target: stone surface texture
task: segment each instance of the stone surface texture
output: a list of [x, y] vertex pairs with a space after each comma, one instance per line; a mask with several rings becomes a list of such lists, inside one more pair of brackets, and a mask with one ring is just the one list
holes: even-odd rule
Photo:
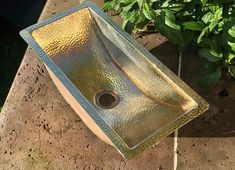
[[[118, 153], [116, 149], [103, 142], [92, 133], [65, 101], [56, 88], [42, 63], [40, 62], [31, 49], [27, 49], [23, 60], [19, 69], [0, 116], [0, 170], [9, 169], [76, 169], [92, 170], [99, 169], [154, 169], [164, 169], [169, 170], [173, 169], [173, 160], [174, 156], [173, 147], [173, 135], [171, 135], [133, 159], [131, 160], [126, 160]], [[179, 130], [178, 164], [177, 169], [190, 170], [198, 169], [231, 170], [235, 169], [235, 124], [235, 118], [234, 114], [235, 106], [235, 82], [221, 82], [217, 88], [208, 91], [198, 87], [197, 82], [202, 74], [202, 70], [197, 58], [193, 55], [185, 55], [182, 59], [182, 79], [187, 83], [201, 95], [210, 103], [211, 109], [201, 116]], [[148, 49], [173, 71], [177, 74], [178, 66], [178, 59], [177, 52], [167, 43], [165, 39], [158, 34], [136, 35], [137, 40]], [[58, 12], [63, 11], [79, 4], [79, 0], [48, 0], [41, 15], [40, 20], [48, 17]], [[102, 5], [102, 1], [95, 1], [98, 5]], [[120, 18], [114, 18], [114, 20], [120, 23]], [[230, 96], [223, 95], [226, 91]]]

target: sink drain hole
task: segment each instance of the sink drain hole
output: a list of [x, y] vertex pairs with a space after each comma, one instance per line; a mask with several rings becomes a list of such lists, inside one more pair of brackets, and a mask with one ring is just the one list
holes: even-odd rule
[[99, 92], [98, 92], [95, 97], [95, 101], [98, 106], [105, 109], [110, 109], [115, 107], [119, 103], [119, 99], [118, 95], [114, 91], [108, 90], [103, 90]]

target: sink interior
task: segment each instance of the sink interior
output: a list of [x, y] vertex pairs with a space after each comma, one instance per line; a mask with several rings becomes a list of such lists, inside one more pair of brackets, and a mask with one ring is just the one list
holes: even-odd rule
[[175, 83], [168, 77], [154, 64], [147, 58], [95, 12], [89, 8], [82, 9], [34, 30], [31, 34], [34, 39], [44, 51], [63, 72], [67, 78], [68, 78], [95, 109], [101, 118], [107, 123], [126, 144], [129, 148], [133, 148], [171, 123], [180, 117], [196, 108], [199, 105], [189, 96]]

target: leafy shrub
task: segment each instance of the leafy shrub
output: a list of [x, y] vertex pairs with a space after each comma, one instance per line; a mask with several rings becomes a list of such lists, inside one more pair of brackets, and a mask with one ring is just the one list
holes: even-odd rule
[[124, 21], [122, 27], [129, 33], [136, 32], [151, 23], [157, 31], [163, 35], [182, 52], [183, 51], [190, 47], [190, 49], [195, 48], [204, 61], [205, 68], [207, 73], [202, 80], [201, 83], [208, 86], [213, 85], [220, 79], [223, 71], [230, 76], [235, 77], [235, 0], [105, 0], [103, 10], [107, 12], [113, 10], [121, 16]]

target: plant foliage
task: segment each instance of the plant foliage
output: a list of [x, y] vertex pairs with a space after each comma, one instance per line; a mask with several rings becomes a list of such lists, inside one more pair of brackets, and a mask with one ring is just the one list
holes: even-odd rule
[[197, 49], [199, 54], [205, 62], [206, 74], [200, 84], [209, 86], [215, 84], [220, 78], [224, 69], [233, 77], [235, 77], [235, 0], [105, 0], [103, 8], [104, 11], [108, 11], [113, 10], [120, 14], [124, 22], [123, 23], [122, 27], [129, 33], [135, 32], [143, 28], [150, 23], [153, 23], [156, 30], [167, 38], [169, 42], [177, 46], [180, 51], [183, 51], [190, 47], [193, 47]]

